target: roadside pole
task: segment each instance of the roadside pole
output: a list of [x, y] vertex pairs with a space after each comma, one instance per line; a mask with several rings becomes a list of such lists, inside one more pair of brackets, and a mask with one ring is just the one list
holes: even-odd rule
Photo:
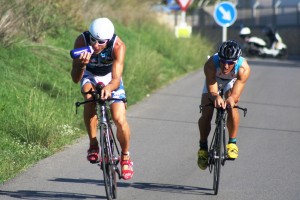
[[226, 1], [219, 3], [215, 6], [214, 14], [214, 18], [217, 24], [221, 26], [222, 26], [222, 40], [223, 42], [227, 40], [227, 27], [231, 26], [236, 20], [237, 16], [237, 11], [234, 5], [230, 2], [224, 2]]

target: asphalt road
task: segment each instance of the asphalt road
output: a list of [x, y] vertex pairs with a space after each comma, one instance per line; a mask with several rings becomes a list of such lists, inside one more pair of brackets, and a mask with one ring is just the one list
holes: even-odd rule
[[[196, 163], [199, 135], [197, 125], [197, 121], [200, 116], [198, 106], [199, 106], [204, 77], [202, 70], [196, 72], [183, 77], [177, 81], [153, 93], [143, 101], [131, 107], [128, 111], [128, 118], [132, 132], [132, 140], [131, 153], [134, 163], [135, 174], [132, 180], [128, 181], [121, 180], [118, 184], [118, 200], [178, 200], [208, 200], [213, 199], [234, 200], [300, 200], [300, 194], [300, 99], [300, 66], [299, 61], [282, 61], [251, 59], [249, 63], [252, 69], [250, 78], [241, 99], [240, 106], [247, 107], [248, 111], [246, 118], [241, 117], [238, 139], [239, 157], [236, 161], [227, 161], [221, 172], [221, 181], [218, 196], [213, 195], [212, 184], [212, 174], [207, 170], [201, 172]], [[40, 162], [14, 179], [0, 186], [0, 199], [39, 199], [105, 199], [105, 191], [103, 186], [102, 173], [96, 165], [89, 164], [86, 160], [87, 138], [83, 139], [59, 153]]]

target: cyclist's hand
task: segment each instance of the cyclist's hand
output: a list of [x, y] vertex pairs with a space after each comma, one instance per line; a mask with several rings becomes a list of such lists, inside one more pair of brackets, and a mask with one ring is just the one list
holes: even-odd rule
[[89, 62], [92, 54], [88, 52], [84, 51], [83, 51], [80, 56], [79, 59], [83, 65], [87, 65]]
[[112, 92], [109, 86], [105, 86], [101, 91], [101, 99], [105, 100], [111, 97], [111, 92]]
[[223, 98], [221, 96], [217, 96], [214, 102], [214, 106], [217, 108], [221, 108], [225, 109], [226, 107], [226, 102], [224, 102]]
[[236, 104], [233, 98], [232, 97], [228, 97], [226, 100], [226, 104], [231, 108], [234, 108], [235, 104]]

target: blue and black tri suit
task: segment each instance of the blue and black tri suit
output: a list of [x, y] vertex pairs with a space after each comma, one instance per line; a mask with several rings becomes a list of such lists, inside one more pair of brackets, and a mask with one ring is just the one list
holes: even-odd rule
[[[94, 85], [95, 85], [99, 82], [105, 83], [103, 84], [106, 85], [111, 81], [112, 77], [111, 73], [114, 60], [113, 55], [113, 51], [115, 43], [117, 36], [114, 34], [112, 38], [107, 44], [106, 48], [102, 50], [99, 54], [92, 54], [92, 55], [89, 62], [86, 67], [83, 77], [81, 81], [81, 88], [84, 84], [88, 83], [92, 83]], [[126, 98], [126, 96], [124, 88], [123, 82], [121, 79], [120, 86], [117, 90], [113, 91], [112, 92], [112, 98]], [[85, 41], [86, 46], [92, 45], [90, 43], [90, 35], [89, 31], [84, 31], [82, 35]]]
[[[237, 78], [237, 74], [244, 60], [244, 57], [240, 56], [237, 61], [234, 67], [230, 73], [228, 74], [223, 74], [221, 69], [220, 66], [220, 59], [217, 53], [216, 55], [213, 55], [213, 60], [216, 70], [216, 78], [218, 85], [218, 87], [219, 93], [222, 88], [224, 93], [226, 92], [233, 87], [233, 85], [235, 82]], [[208, 93], [208, 90], [206, 84], [206, 79], [204, 85], [203, 89], [203, 93]]]

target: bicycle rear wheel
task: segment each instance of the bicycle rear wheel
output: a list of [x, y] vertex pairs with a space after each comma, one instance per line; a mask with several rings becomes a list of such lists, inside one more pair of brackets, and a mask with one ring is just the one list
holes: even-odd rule
[[220, 180], [220, 175], [222, 159], [223, 155], [222, 156], [223, 136], [223, 122], [221, 119], [218, 125], [215, 140], [215, 145], [214, 152], [215, 150], [214, 157], [214, 165], [213, 182], [213, 186], [214, 194], [217, 195], [218, 193], [219, 186]]
[[104, 184], [107, 197], [108, 200], [116, 199], [117, 197], [117, 184], [116, 175], [115, 164], [115, 160], [113, 155], [114, 147], [113, 141], [112, 141], [108, 138], [106, 133], [110, 130], [101, 126], [100, 131], [100, 141], [102, 149], [101, 150], [101, 155], [102, 159], [101, 166], [103, 173]]

